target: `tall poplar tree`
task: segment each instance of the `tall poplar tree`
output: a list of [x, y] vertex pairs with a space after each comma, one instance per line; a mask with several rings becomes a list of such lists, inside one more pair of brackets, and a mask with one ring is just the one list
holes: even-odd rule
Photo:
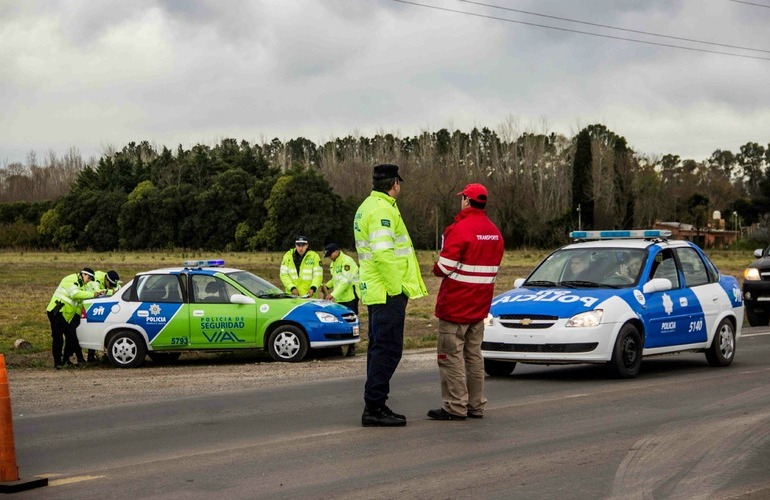
[[578, 210], [580, 213], [581, 225], [583, 229], [590, 229], [594, 227], [594, 205], [592, 169], [592, 162], [591, 139], [588, 129], [586, 128], [579, 133], [576, 138], [576, 149], [574, 158], [572, 172], [573, 176], [572, 181], [572, 210]]

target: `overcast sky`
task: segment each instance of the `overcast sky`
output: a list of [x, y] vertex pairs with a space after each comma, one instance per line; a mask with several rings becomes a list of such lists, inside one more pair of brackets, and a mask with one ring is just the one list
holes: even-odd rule
[[[146, 140], [157, 146], [213, 145], [228, 137], [256, 142], [304, 137], [319, 144], [336, 137], [390, 133], [403, 137], [445, 128], [468, 132], [475, 126], [495, 129], [512, 122], [520, 132], [557, 132], [572, 138], [585, 125], [601, 123], [625, 138], [635, 151], [651, 155], [671, 153], [701, 161], [717, 149], [737, 151], [746, 142], [770, 143], [770, 0], [743, 2], [721, 0], [492, 0], [470, 3], [457, 0], [415, 0], [414, 5], [388, 0], [139, 1], [71, 1], [0, 0], [0, 167], [14, 161], [25, 162], [29, 152], [63, 154], [73, 146], [86, 158], [101, 155], [107, 145], [119, 149], [129, 142]], [[489, 5], [668, 36], [664, 38], [497, 9]], [[521, 24], [530, 23], [604, 35], [594, 36]], [[629, 38], [661, 45], [636, 43], [607, 37]]]

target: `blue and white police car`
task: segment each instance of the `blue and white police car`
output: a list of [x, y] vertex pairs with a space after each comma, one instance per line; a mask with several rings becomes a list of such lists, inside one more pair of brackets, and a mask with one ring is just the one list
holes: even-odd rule
[[710, 366], [726, 366], [732, 364], [743, 321], [744, 310], [740, 285], [734, 277], [722, 275], [699, 247], [689, 241], [669, 240], [670, 231], [637, 230], [631, 231], [576, 231], [569, 234], [575, 242], [557, 250], [544, 259], [526, 279], [517, 279], [513, 289], [494, 298], [486, 324], [482, 350], [486, 372], [493, 377], [511, 375], [517, 363], [554, 364], [590, 363], [607, 364], [619, 378], [633, 378], [639, 373], [642, 357], [684, 351], [704, 352]]

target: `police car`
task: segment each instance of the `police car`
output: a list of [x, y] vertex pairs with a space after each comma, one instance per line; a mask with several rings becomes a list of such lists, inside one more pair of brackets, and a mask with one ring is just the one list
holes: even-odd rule
[[557, 364], [586, 363], [607, 364], [619, 378], [633, 378], [639, 373], [642, 357], [684, 351], [704, 351], [708, 363], [713, 366], [726, 366], [732, 363], [743, 320], [744, 310], [740, 285], [734, 277], [722, 275], [699, 247], [689, 241], [669, 240], [670, 231], [641, 230], [637, 231], [576, 231], [569, 234], [577, 241], [557, 250], [544, 259], [527, 278], [515, 280], [514, 289], [494, 298], [486, 325], [482, 349], [486, 373], [492, 376], [510, 376], [517, 363]]
[[309, 350], [354, 344], [360, 342], [358, 317], [346, 307], [329, 301], [299, 298], [285, 293], [270, 283], [247, 271], [225, 267], [222, 260], [186, 261], [184, 267], [153, 270], [139, 274], [114, 296], [84, 300], [85, 309], [77, 333], [82, 348], [106, 351], [107, 358], [117, 367], [139, 367], [147, 356], [156, 361], [176, 360], [183, 352], [194, 350], [232, 351], [238, 349], [265, 349], [275, 361], [297, 362], [303, 359]]
[[763, 249], [755, 249], [754, 256], [758, 259], [753, 262], [744, 270], [743, 275], [744, 279], [742, 288], [746, 311], [747, 320], [750, 326], [767, 326], [770, 321], [770, 247]]

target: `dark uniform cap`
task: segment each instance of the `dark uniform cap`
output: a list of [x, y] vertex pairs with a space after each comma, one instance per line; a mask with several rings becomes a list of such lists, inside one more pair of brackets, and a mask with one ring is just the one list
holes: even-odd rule
[[297, 236], [295, 239], [295, 244], [307, 244], [308, 242], [308, 240], [306, 236]]
[[116, 286], [119, 280], [119, 276], [117, 272], [113, 270], [111, 270], [106, 273], [106, 279], [109, 283]]
[[374, 166], [373, 173], [373, 180], [380, 180], [392, 178], [399, 178], [397, 179], [402, 182], [405, 180], [398, 175], [399, 166], [392, 164], [379, 164]]
[[86, 267], [84, 267], [80, 274], [84, 274], [88, 275], [93, 279], [95, 276], [94, 270], [90, 268]]
[[331, 254], [335, 251], [339, 250], [339, 249], [338, 245], [334, 243], [331, 243], [325, 246], [325, 257], [330, 257]]

